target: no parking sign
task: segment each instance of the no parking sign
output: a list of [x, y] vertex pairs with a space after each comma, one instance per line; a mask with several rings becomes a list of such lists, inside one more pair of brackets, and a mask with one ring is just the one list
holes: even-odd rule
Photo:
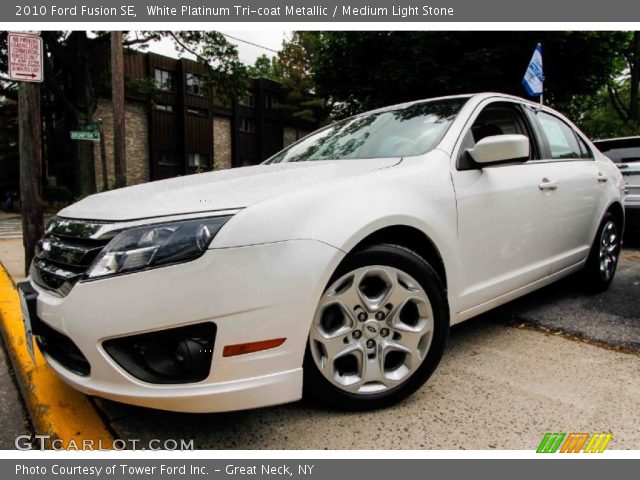
[[32, 82], [43, 82], [43, 46], [42, 39], [37, 35], [21, 33], [9, 33], [8, 38], [9, 76], [12, 80]]

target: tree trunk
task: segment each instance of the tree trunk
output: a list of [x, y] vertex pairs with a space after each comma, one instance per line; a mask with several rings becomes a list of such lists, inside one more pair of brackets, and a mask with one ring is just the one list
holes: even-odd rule
[[29, 268], [34, 256], [36, 243], [42, 237], [44, 232], [42, 202], [41, 196], [42, 168], [41, 123], [40, 98], [40, 84], [21, 82], [19, 88], [19, 140], [20, 162], [20, 190], [23, 236], [23, 242], [25, 253], [25, 275], [28, 275]]
[[640, 32], [636, 31], [633, 35], [632, 45], [632, 49], [630, 57], [630, 102], [629, 109], [631, 121], [638, 126], [640, 123], [640, 108], [639, 104], [640, 84]]
[[111, 62], [112, 76], [111, 80], [112, 86], [113, 126], [114, 163], [115, 181], [115, 188], [125, 187], [127, 183], [126, 174], [126, 155], [125, 132], [125, 111], [123, 58], [122, 35], [122, 31], [113, 31], [111, 34]]

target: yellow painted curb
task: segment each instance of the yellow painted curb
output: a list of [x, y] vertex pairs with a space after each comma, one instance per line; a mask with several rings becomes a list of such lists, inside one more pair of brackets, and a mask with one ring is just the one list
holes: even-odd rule
[[56, 446], [74, 449], [81, 449], [84, 441], [91, 440], [94, 448], [111, 448], [113, 439], [93, 406], [86, 396], [70, 387], [60, 380], [48, 365], [35, 345], [36, 361], [35, 366], [27, 352], [18, 291], [4, 268], [0, 263], [0, 322], [5, 343], [36, 434], [41, 435], [50, 435], [52, 439], [60, 439]]

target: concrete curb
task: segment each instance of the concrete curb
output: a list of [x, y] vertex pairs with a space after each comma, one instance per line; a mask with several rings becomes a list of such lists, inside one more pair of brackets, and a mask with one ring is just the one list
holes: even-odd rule
[[36, 361], [34, 366], [26, 348], [19, 297], [15, 285], [1, 263], [0, 266], [0, 329], [26, 406], [36, 435], [49, 435], [51, 439], [60, 439], [54, 446], [77, 450], [87, 446], [87, 441], [92, 441], [93, 449], [104, 448], [111, 448], [113, 444], [112, 436], [92, 404], [87, 397], [62, 382], [46, 363], [36, 346]]

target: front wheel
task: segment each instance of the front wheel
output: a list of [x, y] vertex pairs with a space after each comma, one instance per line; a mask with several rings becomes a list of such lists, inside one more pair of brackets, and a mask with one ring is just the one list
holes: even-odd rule
[[317, 308], [310, 331], [304, 369], [304, 386], [305, 394], [334, 408], [353, 410], [381, 408], [397, 402], [411, 394], [424, 384], [439, 363], [446, 343], [449, 327], [449, 316], [445, 291], [440, 280], [428, 263], [412, 250], [397, 245], [382, 244], [371, 246], [352, 254], [345, 259], [334, 274]]
[[613, 280], [617, 266], [621, 248], [622, 236], [622, 226], [618, 218], [608, 211], [604, 217], [598, 231], [590, 252], [584, 271], [588, 289], [595, 292], [601, 292], [607, 289]]

